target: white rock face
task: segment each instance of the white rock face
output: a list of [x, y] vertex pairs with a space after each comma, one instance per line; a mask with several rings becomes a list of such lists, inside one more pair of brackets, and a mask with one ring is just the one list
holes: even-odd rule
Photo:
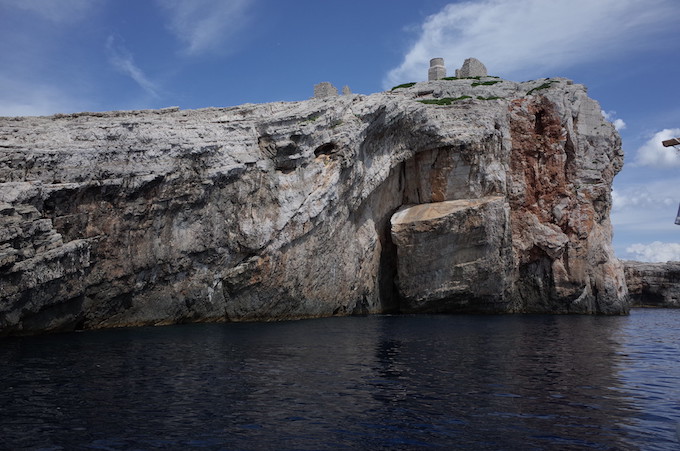
[[[626, 313], [629, 305], [621, 267], [612, 254], [609, 218], [611, 180], [623, 164], [619, 137], [581, 86], [564, 79], [516, 83], [489, 77], [478, 80], [439, 80], [369, 96], [351, 95], [305, 101], [183, 111], [176, 108], [153, 111], [92, 113], [0, 119], [0, 334], [198, 321], [268, 320], [393, 311], [478, 311], [482, 302], [500, 312]], [[403, 206], [462, 200], [469, 206], [445, 215], [450, 225], [441, 229], [430, 223], [433, 232], [475, 247], [484, 241], [459, 221], [465, 215], [488, 235], [486, 247], [503, 253], [502, 257], [481, 256], [473, 262], [500, 262], [490, 288], [476, 287], [465, 309], [463, 286], [455, 269], [463, 257], [454, 251], [436, 257], [450, 280], [430, 285], [434, 267], [420, 281], [401, 277], [400, 237], [394, 242], [390, 217]]]

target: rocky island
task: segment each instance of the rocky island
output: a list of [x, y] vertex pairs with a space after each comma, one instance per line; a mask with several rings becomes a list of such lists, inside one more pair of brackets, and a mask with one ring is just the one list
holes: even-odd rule
[[272, 320], [390, 312], [574, 313], [627, 314], [630, 305], [623, 270], [611, 247], [611, 180], [624, 164], [619, 136], [584, 87], [562, 77], [519, 83], [460, 70], [457, 77], [441, 77], [370, 95], [324, 95], [309, 100], [194, 110], [168, 109], [67, 114], [44, 117], [0, 118], [0, 335], [182, 322]]

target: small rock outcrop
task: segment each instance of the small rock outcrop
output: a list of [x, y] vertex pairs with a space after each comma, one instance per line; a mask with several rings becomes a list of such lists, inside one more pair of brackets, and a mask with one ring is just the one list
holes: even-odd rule
[[635, 261], [623, 261], [624, 268], [627, 285], [633, 305], [639, 307], [653, 307], [680, 308], [680, 262], [650, 263]]
[[487, 70], [485, 66], [482, 62], [475, 58], [467, 58], [460, 69], [456, 69], [455, 74], [456, 78], [481, 77], [485, 77], [488, 75]]
[[622, 267], [611, 249], [611, 181], [624, 163], [619, 136], [583, 87], [561, 78], [519, 83], [494, 78], [425, 81], [383, 93], [188, 111], [177, 108], [0, 119], [0, 335], [184, 322], [272, 320], [385, 312], [537, 312], [625, 314], [629, 307]]

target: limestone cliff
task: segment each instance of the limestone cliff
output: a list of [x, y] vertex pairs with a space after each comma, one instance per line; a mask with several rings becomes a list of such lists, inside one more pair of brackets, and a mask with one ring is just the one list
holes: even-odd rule
[[633, 261], [623, 261], [625, 277], [633, 306], [648, 307], [680, 308], [680, 262], [652, 263]]
[[0, 119], [0, 330], [2, 334], [180, 322], [266, 320], [386, 312], [496, 312], [627, 313], [628, 303], [622, 268], [611, 251], [610, 192], [612, 179], [623, 163], [619, 137], [582, 86], [561, 78], [517, 83], [490, 77], [425, 82], [369, 96], [353, 95], [303, 101], [184, 111], [174, 108], [152, 111], [113, 112]]

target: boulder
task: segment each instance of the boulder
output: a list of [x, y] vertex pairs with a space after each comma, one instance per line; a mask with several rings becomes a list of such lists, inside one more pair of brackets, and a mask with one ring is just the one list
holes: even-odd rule
[[504, 197], [494, 196], [475, 199], [465, 199], [423, 204], [401, 208], [391, 217], [391, 237], [397, 247], [398, 267], [397, 284], [401, 301], [400, 306], [403, 312], [431, 312], [435, 313], [460, 311], [475, 312], [511, 312], [516, 310], [511, 293], [513, 262], [509, 217], [510, 209]]

